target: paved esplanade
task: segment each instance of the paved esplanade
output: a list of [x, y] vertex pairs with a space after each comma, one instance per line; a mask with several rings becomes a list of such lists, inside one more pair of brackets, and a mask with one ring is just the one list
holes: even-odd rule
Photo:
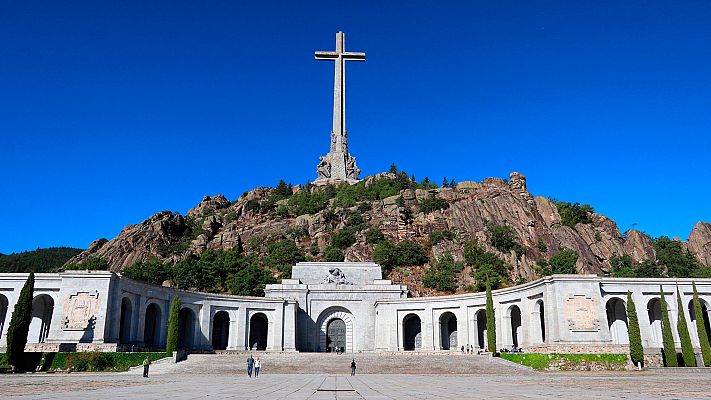
[[345, 36], [343, 32], [336, 32], [336, 51], [316, 51], [315, 56], [316, 60], [329, 60], [335, 62], [334, 83], [333, 123], [332, 127], [330, 149], [327, 155], [321, 157], [317, 169], [318, 176], [316, 181], [329, 179], [338, 180], [357, 180], [360, 171], [355, 163], [355, 158], [348, 153], [347, 133], [345, 125], [345, 90], [346, 86], [345, 73], [345, 61], [365, 61], [365, 53], [359, 52], [345, 52]]

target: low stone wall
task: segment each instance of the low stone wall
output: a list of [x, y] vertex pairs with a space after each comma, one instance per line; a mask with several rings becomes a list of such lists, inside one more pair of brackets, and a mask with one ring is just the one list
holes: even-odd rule
[[524, 348], [524, 353], [535, 353], [550, 354], [554, 353], [563, 354], [625, 354], [629, 352], [629, 349], [627, 345], [587, 345], [583, 344], [579, 345], [567, 345], [539, 345], [529, 346]]
[[25, 347], [25, 352], [115, 352], [120, 351], [119, 346], [114, 343], [105, 343], [101, 344], [89, 343], [28, 343]]

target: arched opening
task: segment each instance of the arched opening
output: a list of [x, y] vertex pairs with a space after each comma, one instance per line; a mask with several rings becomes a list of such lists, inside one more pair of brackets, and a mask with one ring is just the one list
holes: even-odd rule
[[422, 341], [421, 322], [420, 317], [415, 314], [409, 314], [404, 318], [403, 323], [403, 350], [415, 350], [420, 349], [422, 345]]
[[537, 304], [538, 304], [539, 311], [540, 329], [541, 335], [540, 340], [541, 338], [541, 343], [545, 343], [546, 338], [546, 334], [545, 313], [544, 303], [541, 299]]
[[648, 315], [649, 319], [651, 336], [649, 344], [652, 347], [662, 347], [662, 332], [661, 321], [662, 317], [661, 310], [661, 303], [659, 298], [653, 298], [648, 302], [647, 307]]
[[[700, 299], [701, 308], [701, 312], [703, 320], [703, 324], [707, 335], [707, 337], [711, 338], [711, 324], [709, 323], [708, 306], [704, 300]], [[688, 303], [688, 308], [690, 316], [690, 329], [694, 334], [696, 338], [696, 344], [699, 345], [698, 332], [696, 322], [696, 318], [693, 300]]]
[[250, 318], [249, 331], [249, 347], [253, 350], [266, 350], [267, 346], [268, 330], [268, 320], [265, 314], [261, 313], [256, 313]]
[[129, 298], [123, 297], [121, 304], [120, 318], [119, 333], [119, 343], [131, 343], [131, 334], [133, 310], [132, 311], [133, 306]]
[[4, 330], [4, 326], [7, 314], [9, 304], [8, 300], [5, 296], [0, 294], [0, 338], [2, 337], [2, 333]]
[[625, 304], [623, 300], [619, 298], [613, 297], [606, 302], [606, 311], [609, 330], [614, 344], [629, 344], [628, 329], [628, 323]]
[[144, 330], [144, 345], [148, 347], [158, 347], [160, 344], [160, 330], [161, 312], [159, 307], [155, 303], [151, 303], [146, 307]]
[[212, 333], [212, 346], [214, 350], [224, 350], [228, 347], [229, 331], [229, 327], [230, 321], [228, 313], [225, 311], [220, 311], [215, 314], [213, 318]]
[[541, 344], [545, 342], [545, 321], [544, 306], [543, 300], [539, 299], [533, 306], [530, 322], [531, 332], [531, 342], [534, 343]]
[[476, 313], [477, 333], [477, 337], [478, 345], [480, 349], [487, 349], [487, 319], [485, 310], [480, 310]]
[[327, 326], [326, 345], [326, 352], [333, 352], [339, 350], [345, 353], [346, 349], [346, 324], [342, 319], [338, 318], [334, 318], [329, 322]]
[[44, 343], [49, 334], [54, 305], [54, 302], [51, 296], [44, 294], [34, 298], [32, 304], [32, 318], [28, 335], [28, 342], [33, 343]]
[[511, 343], [518, 348], [522, 340], [521, 335], [522, 331], [521, 312], [519, 306], [514, 305], [509, 308], [510, 328], [511, 335], [510, 340]]
[[193, 311], [189, 308], [181, 308], [179, 315], [179, 321], [178, 344], [178, 348], [189, 350], [193, 348], [194, 344], [194, 332], [195, 316]]
[[457, 319], [455, 315], [451, 312], [446, 312], [441, 315], [440, 320], [441, 349], [444, 350], [456, 349], [458, 347], [457, 332]]

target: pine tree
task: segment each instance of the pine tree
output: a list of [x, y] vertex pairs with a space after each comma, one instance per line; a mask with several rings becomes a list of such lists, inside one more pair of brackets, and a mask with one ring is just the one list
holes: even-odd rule
[[10, 324], [7, 333], [7, 361], [15, 370], [22, 369], [22, 362], [24, 358], [24, 349], [26, 344], [32, 316], [32, 306], [34, 286], [34, 273], [31, 272], [20, 293], [16, 304], [12, 313]]
[[442, 187], [444, 188], [448, 188], [449, 186], [449, 182], [447, 178], [446, 179], [446, 175], [443, 179]]
[[693, 295], [693, 305], [695, 316], [698, 339], [699, 339], [704, 366], [711, 367], [711, 347], [705, 327], [703, 312], [696, 287], [694, 282], [692, 282], [694, 294]]
[[677, 355], [674, 341], [668, 313], [668, 307], [664, 295], [664, 291], [660, 285], [660, 296], [662, 319], [663, 352], [665, 360], [665, 366], [670, 367], [678, 367]]
[[677, 327], [677, 332], [679, 336], [681, 344], [683, 361], [685, 367], [696, 367], [696, 362], [693, 347], [685, 316], [683, 303], [682, 303], [678, 286], [677, 288], [677, 308], [678, 312]]
[[489, 351], [493, 353], [497, 353], [496, 336], [495, 313], [493, 304], [493, 300], [491, 290], [491, 286], [487, 281], [486, 296], [486, 317], [487, 339], [487, 346]]
[[628, 292], [627, 297], [627, 314], [629, 334], [629, 341], [630, 355], [632, 362], [640, 367], [644, 360], [644, 352], [642, 344], [638, 317], [635, 304], [632, 298], [631, 292]]
[[173, 298], [170, 311], [168, 323], [167, 337], [166, 348], [166, 352], [172, 353], [178, 349], [179, 325], [179, 317], [181, 306], [181, 299], [177, 296]]

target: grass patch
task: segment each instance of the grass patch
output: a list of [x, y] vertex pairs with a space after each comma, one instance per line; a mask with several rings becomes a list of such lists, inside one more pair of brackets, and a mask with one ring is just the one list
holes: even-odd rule
[[82, 372], [96, 372], [100, 371], [115, 372], [126, 371], [131, 367], [141, 365], [148, 355], [152, 361], [171, 356], [173, 354], [162, 352], [146, 352], [126, 353], [118, 352], [114, 353], [94, 352], [79, 352], [75, 353], [55, 353], [50, 369], [70, 370]]
[[627, 364], [627, 354], [551, 354], [529, 353], [502, 353], [500, 358], [513, 362], [528, 366], [538, 370], [548, 370], [553, 365], [558, 365], [563, 364], [566, 369], [575, 369], [576, 366], [587, 363], [595, 363], [607, 366], [608, 369], [618, 369]]

